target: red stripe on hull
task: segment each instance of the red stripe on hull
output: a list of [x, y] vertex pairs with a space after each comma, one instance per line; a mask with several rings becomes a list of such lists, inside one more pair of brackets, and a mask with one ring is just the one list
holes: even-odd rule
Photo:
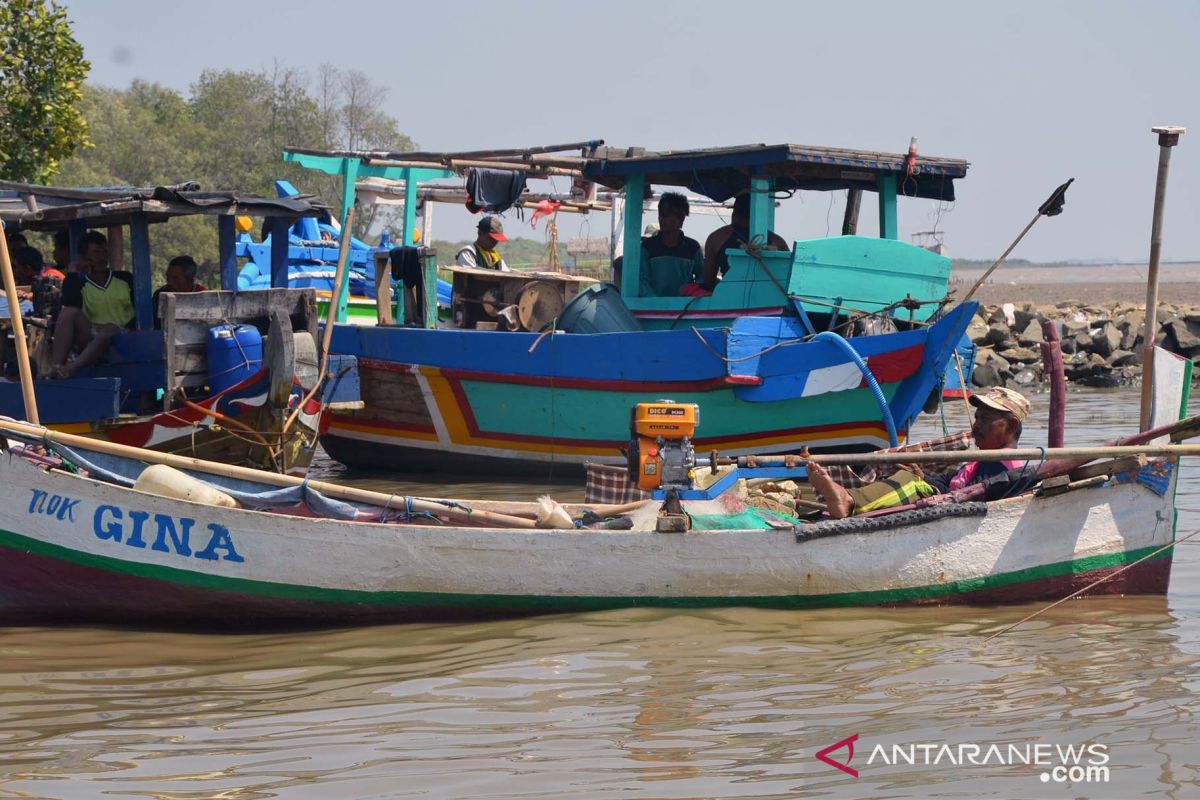
[[[459, 607], [449, 595], [445, 605], [379, 605], [291, 599], [180, 585], [81, 566], [47, 556], [7, 549], [0, 560], [0, 625], [103, 624], [171, 629], [260, 630], [288, 628], [342, 627], [356, 624], [488, 617], [555, 612], [559, 607], [545, 598], [514, 598], [483, 607]], [[993, 588], [895, 605], [994, 604], [1057, 600], [1120, 568], [1113, 567]], [[1084, 595], [1164, 595], [1168, 588], [1172, 558], [1164, 557], [1141, 563]], [[656, 605], [646, 598], [587, 598], [588, 605], [595, 608]], [[753, 598], [744, 605], [789, 607], [789, 597]], [[731, 598], [706, 598], [687, 605], [737, 606]], [[680, 605], [679, 598], [666, 598], [662, 606]], [[820, 606], [809, 598], [801, 598], [799, 605]], [[565, 598], [562, 610], [572, 610], [573, 599]]]

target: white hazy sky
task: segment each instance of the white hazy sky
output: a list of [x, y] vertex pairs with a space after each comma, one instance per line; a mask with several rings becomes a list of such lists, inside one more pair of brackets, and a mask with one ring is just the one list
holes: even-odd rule
[[[964, 158], [973, 163], [953, 205], [938, 209], [930, 200], [901, 201], [901, 237], [938, 225], [954, 255], [979, 259], [999, 256], [1058, 182], [1075, 176], [1064, 215], [1040, 221], [1013, 256], [1033, 259], [1147, 259], [1158, 148], [1150, 126], [1175, 123], [1189, 129], [1173, 152], [1164, 241], [1164, 259], [1200, 259], [1200, 3], [1195, 0], [1124, 2], [784, 2], [499, 2], [232, 1], [66, 0], [69, 16], [92, 64], [91, 82], [119, 87], [142, 77], [183, 91], [206, 68], [251, 69], [279, 64], [310, 71], [323, 62], [361, 70], [390, 91], [385, 108], [422, 148], [444, 150], [523, 146], [602, 137], [611, 145], [674, 148], [781, 142], [903, 152], [914, 135], [922, 154]], [[810, 194], [783, 203], [776, 228], [789, 240], [839, 231], [843, 193]], [[472, 226], [465, 211], [438, 207], [437, 237], [464, 238]], [[700, 239], [713, 222], [693, 218], [687, 231]], [[874, 216], [864, 203], [864, 233], [874, 233]], [[590, 233], [608, 233], [607, 219], [596, 218]], [[510, 219], [510, 236], [522, 225]]]

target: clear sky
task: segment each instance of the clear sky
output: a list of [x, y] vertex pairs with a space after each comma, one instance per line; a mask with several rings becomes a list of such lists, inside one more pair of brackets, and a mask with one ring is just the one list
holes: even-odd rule
[[[138, 0], [66, 0], [69, 16], [93, 66], [90, 81], [119, 88], [140, 77], [184, 91], [205, 68], [251, 69], [279, 64], [311, 71], [324, 62], [361, 70], [390, 91], [385, 108], [423, 149], [445, 150], [521, 146], [600, 138], [613, 145], [673, 148], [784, 142], [900, 152], [915, 135], [921, 154], [963, 158], [973, 163], [951, 207], [912, 199], [900, 204], [901, 237], [937, 226], [954, 256], [983, 259], [998, 256], [1060, 181], [1076, 177], [1063, 216], [1041, 220], [1013, 255], [1034, 260], [1147, 258], [1158, 149], [1151, 125], [1176, 123], [1189, 129], [1173, 152], [1164, 239], [1164, 259], [1200, 259], [1200, 2], [1193, 0], [1130, 2], [769, 2], [651, 2], [379, 2], [372, 0], [207, 0], [191, 3]], [[783, 203], [776, 228], [789, 240], [839, 231], [844, 193], [810, 194]], [[438, 238], [464, 238], [472, 226], [465, 211], [439, 209], [435, 217]], [[714, 223], [694, 218], [686, 230], [699, 239]], [[596, 219], [590, 233], [607, 234], [608, 221]], [[864, 202], [865, 232], [875, 232]], [[521, 223], [505, 220], [513, 234]]]

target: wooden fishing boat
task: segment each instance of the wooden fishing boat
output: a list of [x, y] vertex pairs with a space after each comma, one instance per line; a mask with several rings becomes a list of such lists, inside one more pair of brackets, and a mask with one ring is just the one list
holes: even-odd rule
[[[320, 416], [304, 397], [318, 381], [315, 344], [317, 322], [314, 289], [274, 288], [264, 292], [209, 291], [161, 295], [161, 308], [153, 308], [150, 226], [181, 217], [206, 216], [216, 220], [223, 279], [236, 289], [235, 220], [241, 215], [264, 216], [268, 227], [285, 230], [297, 219], [308, 219], [323, 212], [324, 206], [312, 196], [262, 198], [231, 192], [201, 192], [195, 184], [135, 189], [71, 189], [4, 182], [0, 184], [0, 218], [9, 226], [36, 231], [69, 231], [73, 252], [89, 227], [108, 234], [112, 270], [124, 269], [123, 243], [128, 241], [136, 318], [130, 328], [115, 335], [104, 359], [67, 379], [49, 380], [49, 331], [41, 334], [41, 348], [34, 348], [40, 379], [33, 384], [40, 421], [53, 428], [161, 450], [287, 472], [305, 471], [315, 453]], [[215, 326], [227, 329], [238, 349], [230, 364], [209, 364], [207, 343]], [[344, 381], [329, 381], [316, 402], [356, 402], [354, 376]], [[0, 413], [20, 417], [24, 412], [19, 384], [0, 380]], [[353, 372], [352, 358], [333, 365]], [[272, 255], [285, 265], [286, 249]]]
[[[557, 317], [565, 332], [483, 330], [477, 314], [464, 314], [458, 328], [423, 331], [384, 323], [371, 328], [336, 325], [332, 352], [355, 356], [359, 364], [363, 409], [333, 413], [321, 444], [334, 459], [361, 468], [474, 471], [495, 469], [544, 475], [549, 470], [574, 470], [587, 460], [619, 460], [626, 433], [625, 409], [647, 392], [698, 402], [711, 421], [701, 445], [738, 453], [877, 448], [897, 443], [936, 387], [969, 320], [970, 309], [949, 314], [945, 325], [929, 325], [946, 305], [950, 260], [896, 239], [898, 197], [953, 199], [955, 181], [966, 175], [966, 161], [786, 145], [659, 153], [605, 149], [593, 141], [574, 156], [535, 151], [476, 154], [371, 154], [289, 150], [284, 157], [303, 166], [343, 176], [349, 192], [361, 176], [404, 180], [414, 206], [420, 180], [445, 177], [472, 165], [523, 166], [532, 174], [572, 174], [622, 192], [623, 269], [620, 289], [580, 293], [591, 306], [586, 319], [633, 317], [621, 332], [565, 324], [566, 309]], [[719, 201], [750, 191], [750, 236], [765, 236], [774, 222], [773, 192], [847, 190], [852, 206], [839, 237], [796, 242], [791, 252], [730, 250], [728, 272], [709, 296], [638, 297], [644, 193], [649, 185], [687, 188]], [[852, 313], [885, 318], [899, 332], [850, 337], [850, 350], [818, 335], [833, 329], [845, 334]], [[880, 238], [857, 236], [857, 210], [864, 191], [879, 195]], [[874, 377], [865, 378], [854, 359], [865, 358]], [[819, 395], [839, 390], [836, 404]], [[880, 391], [889, 410], [879, 413]], [[529, 283], [550, 281], [539, 273]]]
[[[195, 461], [46, 431], [33, 425], [0, 421], [6, 452], [0, 460], [0, 477], [12, 500], [0, 507], [0, 624], [86, 623], [234, 630], [573, 611], [652, 605], [675, 607], [755, 606], [771, 608], [1009, 602], [1057, 599], [1108, 576], [1085, 594], [1164, 594], [1169, 586], [1177, 456], [1200, 450], [1179, 445], [1142, 451], [1167, 455], [1131, 469], [1127, 459], [1104, 462], [1089, 480], [993, 502], [957, 503], [866, 519], [797, 524], [768, 520], [751, 528], [656, 532], [657, 504], [592, 509], [602, 515], [629, 514], [631, 530], [538, 529], [534, 503], [440, 501], [394, 496]], [[148, 462], [172, 463], [237, 498], [242, 508], [220, 507], [129, 487]], [[684, 502], [695, 521], [729, 512], [727, 504]], [[1184, 431], [1194, 436], [1200, 419], [1146, 433], [1139, 442]], [[579, 506], [567, 510], [586, 521]]]

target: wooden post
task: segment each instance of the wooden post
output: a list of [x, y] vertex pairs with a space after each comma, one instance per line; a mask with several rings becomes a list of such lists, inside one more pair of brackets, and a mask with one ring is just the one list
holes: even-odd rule
[[771, 179], [764, 177], [752, 177], [750, 183], [751, 187], [750, 202], [750, 234], [752, 239], [756, 236], [761, 236], [765, 247], [767, 243], [767, 235], [772, 222], [774, 201], [771, 195]]
[[435, 329], [438, 325], [437, 288], [437, 256], [436, 249], [427, 245], [423, 249], [423, 285], [424, 295], [423, 324], [425, 328]]
[[131, 263], [134, 282], [134, 300], [137, 330], [149, 330], [153, 328], [155, 310], [152, 306], [153, 296], [149, 235], [149, 221], [145, 212], [136, 212], [130, 218], [130, 239]]
[[642, 217], [644, 204], [644, 176], [640, 174], [628, 176], [625, 189], [625, 207], [623, 253], [621, 284], [621, 295], [626, 298], [635, 298], [639, 294], [641, 265], [640, 261]]
[[270, 262], [272, 288], [288, 288], [289, 282], [288, 266], [290, 221], [283, 217], [270, 217], [268, 223], [271, 239]]
[[232, 215], [224, 215], [217, 218], [218, 233], [218, 257], [220, 272], [221, 288], [230, 291], [237, 291], [236, 231], [236, 218]]
[[897, 178], [896, 174], [880, 173], [877, 179], [878, 192], [879, 232], [879, 238], [890, 239], [898, 239], [897, 190]]
[[378, 326], [391, 324], [393, 320], [392, 311], [392, 294], [390, 268], [387, 252], [377, 252], [374, 257], [377, 321]]
[[121, 270], [125, 269], [124, 252], [124, 240], [123, 227], [119, 225], [108, 226], [107, 233], [109, 260], [110, 268], [114, 270]]
[[7, 238], [0, 230], [0, 270], [3, 274], [4, 285], [17, 353], [17, 358], [26, 418], [31, 423], [40, 424], [32, 378], [32, 374], [22, 316], [16, 290], [15, 277], [13, 273], [7, 243]]
[[81, 250], [82, 240], [87, 231], [87, 221], [83, 219], [76, 219], [68, 223], [70, 253], [69, 251], [68, 265], [74, 264], [81, 257]]
[[1185, 128], [1178, 126], [1155, 126], [1152, 131], [1158, 134], [1159, 155], [1153, 215], [1147, 286], [1145, 317], [1143, 336], [1142, 383], [1140, 417], [1140, 430], [1147, 430], [1152, 410], [1154, 349], [1157, 330], [1158, 278], [1162, 239], [1162, 228], [1171, 148], [1176, 145]]
[[1062, 448], [1064, 443], [1066, 392], [1066, 382], [1058, 326], [1054, 320], [1045, 320], [1042, 325], [1044, 339], [1041, 348], [1045, 373], [1050, 383], [1050, 403], [1047, 446], [1051, 448]]
[[846, 206], [843, 220], [842, 235], [856, 235], [862, 196], [862, 189], [852, 188], [848, 190]]

